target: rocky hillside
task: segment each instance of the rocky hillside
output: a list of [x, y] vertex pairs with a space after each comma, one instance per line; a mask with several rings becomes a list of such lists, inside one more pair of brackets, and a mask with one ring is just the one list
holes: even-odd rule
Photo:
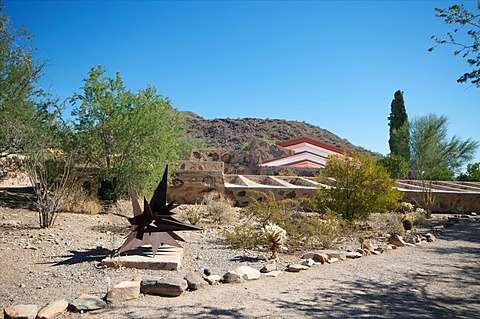
[[191, 112], [183, 112], [187, 123], [187, 132], [188, 136], [201, 140], [209, 147], [231, 149], [237, 149], [248, 143], [254, 138], [260, 138], [274, 143], [304, 136], [310, 137], [329, 144], [345, 149], [359, 152], [367, 154], [375, 158], [381, 157], [381, 154], [370, 151], [358, 146], [354, 145], [347, 140], [317, 126], [304, 122], [273, 119], [244, 118], [240, 119], [206, 119]]

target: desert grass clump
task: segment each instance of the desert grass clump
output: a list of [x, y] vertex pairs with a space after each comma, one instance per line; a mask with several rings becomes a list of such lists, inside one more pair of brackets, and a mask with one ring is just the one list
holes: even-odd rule
[[201, 220], [203, 217], [205, 213], [201, 205], [199, 205], [195, 203], [194, 205], [189, 205], [185, 210], [185, 216], [189, 222], [189, 223], [193, 225], [197, 225]]
[[232, 208], [233, 202], [223, 194], [213, 191], [204, 196], [202, 204], [206, 206], [206, 217], [210, 219], [213, 223], [220, 224], [229, 224], [233, 222], [237, 219], [236, 211]]
[[61, 197], [61, 203], [63, 210], [67, 212], [87, 214], [97, 214], [101, 213], [104, 209], [102, 202], [92, 193], [85, 189], [81, 185], [75, 184]]
[[381, 213], [371, 214], [368, 221], [369, 226], [379, 235], [383, 236], [397, 234], [395, 235], [405, 236], [405, 229], [402, 222], [402, 214], [394, 212], [383, 214]]
[[282, 228], [275, 224], [267, 224], [263, 229], [263, 235], [267, 246], [272, 254], [270, 260], [279, 260], [278, 252], [282, 250], [286, 249], [285, 243], [287, 239], [287, 235], [286, 231]]

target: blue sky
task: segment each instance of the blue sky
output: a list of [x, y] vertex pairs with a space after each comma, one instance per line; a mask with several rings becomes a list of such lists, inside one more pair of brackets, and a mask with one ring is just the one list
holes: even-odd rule
[[[388, 118], [394, 91], [403, 90], [409, 118], [432, 113], [448, 115], [450, 121], [449, 132], [464, 139], [469, 138], [480, 141], [480, 90], [467, 84], [456, 84], [456, 79], [469, 69], [465, 61], [453, 55], [453, 47], [440, 47], [432, 53], [426, 52], [433, 43], [431, 35], [443, 35], [451, 28], [435, 16], [434, 7], [447, 7], [455, 3], [465, 3], [467, 8], [475, 9], [475, 2], [443, 1], [276, 1], [255, 2], [219, 1], [215, 2], [197, 1], [4, 1], [5, 13], [11, 17], [15, 25], [23, 25], [34, 34], [40, 57], [48, 60], [41, 85], [62, 100], [80, 91], [82, 81], [92, 66], [103, 64], [112, 76], [119, 70], [127, 87], [134, 91], [152, 84], [180, 110], [194, 112], [206, 118], [236, 118], [251, 117], [305, 121], [328, 130], [353, 143], [384, 154], [388, 153]], [[480, 161], [479, 151], [474, 161]]]

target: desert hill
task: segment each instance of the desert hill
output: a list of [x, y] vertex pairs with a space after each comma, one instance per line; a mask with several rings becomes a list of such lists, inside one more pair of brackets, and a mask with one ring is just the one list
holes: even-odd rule
[[203, 141], [209, 147], [215, 148], [238, 149], [248, 143], [254, 138], [260, 138], [268, 141], [274, 143], [304, 136], [310, 137], [329, 144], [348, 150], [364, 153], [379, 159], [382, 155], [353, 144], [329, 131], [305, 122], [271, 119], [246, 118], [236, 119], [226, 118], [206, 119], [192, 112], [182, 112], [187, 122], [187, 136]]

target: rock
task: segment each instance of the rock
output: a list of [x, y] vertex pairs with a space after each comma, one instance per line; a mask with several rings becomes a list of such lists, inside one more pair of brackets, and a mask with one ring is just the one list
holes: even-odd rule
[[333, 257], [329, 259], [328, 262], [330, 264], [338, 262], [340, 260], [337, 258]]
[[37, 315], [38, 311], [38, 307], [37, 305], [29, 304], [18, 304], [20, 305], [15, 305], [10, 307], [6, 307], [4, 308], [5, 318], [16, 319], [35, 319]]
[[292, 272], [299, 272], [303, 270], [307, 270], [310, 268], [307, 266], [302, 265], [298, 264], [291, 264], [287, 266], [287, 271]]
[[323, 264], [327, 262], [329, 258], [327, 254], [314, 252], [307, 252], [309, 253], [305, 253], [302, 257], [302, 259], [312, 259], [316, 262], [319, 262]]
[[427, 241], [428, 242], [432, 242], [436, 240], [434, 239], [436, 239], [434, 235], [430, 233], [427, 233], [424, 235]]
[[207, 284], [203, 278], [199, 275], [193, 272], [189, 272], [184, 278], [187, 282], [188, 289], [191, 290], [197, 290], [205, 287]]
[[266, 263], [260, 270], [261, 273], [267, 273], [278, 270], [277, 269], [277, 264], [274, 262], [269, 262], [271, 263]]
[[355, 251], [358, 253], [362, 254], [362, 256], [367, 256], [369, 253], [368, 249], [363, 249], [359, 248]]
[[218, 275], [211, 275], [204, 277], [204, 279], [208, 284], [213, 285], [219, 284], [219, 283], [222, 279], [222, 277]]
[[405, 246], [414, 247], [417, 245], [410, 243], [405, 243]]
[[68, 302], [67, 301], [62, 299], [63, 300], [57, 300], [48, 304], [40, 309], [37, 315], [37, 319], [49, 319], [54, 318], [66, 311], [66, 310], [68, 306]]
[[309, 267], [313, 267], [311, 266], [315, 265], [315, 261], [311, 258], [307, 259], [303, 259], [301, 262], [301, 265], [307, 266]]
[[345, 261], [347, 259], [346, 252], [334, 251], [329, 251], [325, 253], [329, 256], [329, 259], [335, 258], [339, 260]]
[[100, 298], [95, 296], [85, 295], [81, 295], [81, 296], [75, 299], [71, 302], [69, 304], [68, 308], [73, 311], [78, 312], [80, 312], [96, 310], [106, 308], [107, 304], [104, 300]]
[[354, 259], [358, 258], [361, 258], [363, 255], [361, 253], [357, 252], [347, 252], [346, 254], [346, 258]]
[[475, 212], [471, 212], [470, 215], [473, 216], [477, 216], [477, 213]]
[[106, 298], [107, 302], [112, 303], [118, 303], [129, 300], [138, 298], [140, 294], [140, 281], [124, 281], [115, 286], [107, 292]]
[[248, 266], [241, 266], [237, 268], [236, 267], [235, 272], [244, 279], [247, 280], [252, 280], [259, 279], [260, 277], [260, 271], [258, 271], [258, 270]]
[[371, 240], [364, 240], [363, 243], [363, 248], [364, 248], [371, 251], [371, 250], [375, 250], [377, 247], [373, 244]]
[[402, 236], [395, 234], [393, 234], [389, 237], [388, 242], [388, 243], [396, 246], [401, 247], [405, 246], [406, 243], [405, 242], [402, 237]]
[[204, 270], [203, 271], [205, 276], [210, 276], [212, 274], [210, 270], [208, 268], [204, 268]]
[[433, 228], [434, 232], [438, 233], [442, 233], [445, 229], [445, 227], [441, 225], [437, 226], [434, 226]]
[[157, 279], [142, 279], [140, 286], [140, 290], [142, 293], [153, 294], [158, 294], [158, 295], [174, 297], [179, 296], [186, 290], [188, 286], [187, 281], [182, 278], [181, 279], [171, 278], [161, 278]]
[[235, 271], [228, 271], [228, 272], [224, 274], [223, 278], [224, 282], [229, 283], [239, 283], [243, 281], [244, 280], [242, 276], [240, 275]]
[[448, 220], [454, 223], [455, 224], [460, 222], [460, 218], [458, 217], [448, 217]]
[[276, 270], [274, 271], [273, 271], [265, 273], [264, 274], [265, 277], [278, 277], [281, 273], [281, 271]]

